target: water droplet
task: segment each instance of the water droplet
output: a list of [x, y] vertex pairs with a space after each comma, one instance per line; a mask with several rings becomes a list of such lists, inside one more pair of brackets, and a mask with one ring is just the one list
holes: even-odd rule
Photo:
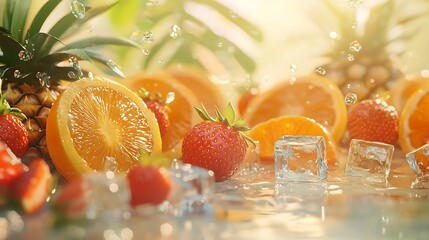
[[90, 80], [94, 80], [94, 76], [92, 72], [88, 72], [88, 76]]
[[236, 19], [238, 16], [236, 12], [232, 11], [230, 11], [230, 15], [232, 19]]
[[158, 63], [161, 64], [163, 64], [165, 60], [162, 58], [160, 59], [159, 59]]
[[1, 48], [0, 49], [0, 56], [4, 56], [4, 54]]
[[17, 78], [21, 78], [21, 72], [19, 70], [15, 70], [14, 73], [14, 77]]
[[143, 54], [145, 54], [147, 57], [150, 53], [151, 52], [147, 49], [143, 48], [142, 50]]
[[131, 36], [131, 39], [135, 40], [139, 40], [148, 42], [152, 42], [154, 40], [154, 36], [153, 32], [148, 30], [149, 31], [142, 31], [138, 30], [140, 31], [134, 31]]
[[149, 0], [146, 2], [146, 6], [149, 7], [151, 7], [159, 4], [159, 1], [157, 0]]
[[85, 18], [86, 12], [85, 6], [80, 2], [77, 0], [73, 0], [70, 5], [70, 10], [71, 8], [72, 13], [76, 18], [81, 19]]
[[219, 49], [220, 48], [223, 46], [223, 42], [219, 42], [218, 45]]
[[357, 25], [357, 23], [355, 21], [352, 25], [352, 29], [356, 29]]
[[329, 35], [331, 39], [335, 39], [339, 36], [338, 35], [336, 32], [332, 31], [332, 33], [331, 31]]
[[76, 57], [73, 56], [68, 59], [70, 66], [74, 68], [79, 67], [79, 65], [78, 61]]
[[28, 61], [32, 59], [32, 54], [30, 52], [23, 50], [21, 50], [18, 54], [19, 59], [23, 61]]
[[168, 104], [174, 101], [175, 97], [175, 93], [173, 92], [168, 92], [166, 98], [165, 103]]
[[117, 72], [121, 72], [121, 71], [119, 67], [114, 61], [110, 59], [110, 61], [109, 59], [106, 63], [113, 71]]
[[359, 42], [355, 40], [356, 41], [352, 41], [349, 46], [349, 48], [351, 51], [358, 52], [360, 51], [362, 47]]
[[355, 59], [354, 55], [353, 54], [349, 54], [348, 53], [347, 58], [349, 61], [354, 61]]
[[177, 25], [176, 24], [171, 27], [170, 36], [171, 37], [174, 39], [178, 38], [181, 34], [181, 28]]
[[49, 81], [51, 77], [46, 73], [42, 72], [38, 72], [37, 71], [36, 76], [39, 80], [39, 83], [44, 87], [48, 87], [46, 88], [50, 87], [50, 85]]
[[73, 71], [69, 71], [67, 75], [70, 79], [76, 79], [76, 75]]
[[320, 67], [319, 67], [315, 69], [315, 72], [318, 74], [323, 76], [326, 75], [326, 70], [324, 68]]
[[107, 172], [108, 171], [115, 172], [117, 167], [117, 163], [115, 158], [113, 157], [106, 156], [104, 164], [104, 166], [103, 166], [105, 171]]
[[345, 97], [345, 104], [349, 106], [352, 105], [353, 105], [357, 103], [357, 95], [354, 93], [348, 93]]
[[297, 66], [293, 64], [291, 65], [290, 66], [290, 71], [295, 73], [297, 70]]

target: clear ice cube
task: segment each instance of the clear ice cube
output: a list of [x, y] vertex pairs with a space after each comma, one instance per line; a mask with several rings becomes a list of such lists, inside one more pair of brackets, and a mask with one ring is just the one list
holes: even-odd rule
[[207, 207], [207, 199], [215, 182], [214, 173], [211, 171], [187, 164], [183, 164], [177, 161], [169, 170], [172, 181], [172, 188], [173, 190], [168, 200], [171, 208], [170, 212], [176, 216], [181, 216], [198, 213], [201, 213], [205, 211]]
[[345, 175], [355, 177], [364, 177], [366, 181], [375, 182], [386, 182], [390, 172], [390, 167], [393, 155], [394, 150], [394, 146], [392, 145], [379, 142], [361, 140], [359, 139], [352, 139], [350, 143], [347, 162]]
[[422, 182], [425, 181], [423, 182], [429, 181], [429, 144], [427, 144], [413, 151], [406, 154], [406, 158], [409, 165], [415, 174], [418, 180]]
[[320, 136], [284, 136], [277, 140], [274, 146], [275, 172], [276, 182], [304, 181], [307, 182], [316, 182], [325, 179], [327, 176], [327, 164], [325, 139]]

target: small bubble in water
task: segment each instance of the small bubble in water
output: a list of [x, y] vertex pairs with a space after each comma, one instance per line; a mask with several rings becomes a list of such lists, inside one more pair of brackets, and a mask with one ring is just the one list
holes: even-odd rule
[[358, 52], [360, 51], [362, 47], [359, 42], [355, 40], [356, 41], [352, 41], [349, 46], [349, 48], [351, 51]]
[[73, 0], [70, 5], [70, 10], [71, 8], [72, 13], [76, 18], [81, 19], [85, 18], [86, 12], [85, 6], [80, 2], [77, 0]]
[[293, 64], [289, 66], [291, 67], [290, 68], [291, 72], [294, 72], [294, 74], [297, 70], [297, 66]]
[[32, 54], [30, 52], [23, 50], [21, 50], [18, 54], [19, 59], [23, 61], [28, 61], [32, 59]]
[[354, 55], [353, 54], [349, 54], [348, 53], [347, 58], [349, 61], [354, 61], [355, 59]]
[[354, 93], [348, 93], [345, 97], [345, 104], [347, 105], [351, 105], [356, 104], [357, 100], [357, 95]]
[[178, 38], [181, 34], [181, 28], [177, 25], [176, 24], [171, 27], [170, 36], [171, 37], [174, 39]]
[[220, 48], [223, 46], [223, 42], [219, 42], [218, 45], [219, 49]]
[[21, 78], [21, 72], [19, 70], [15, 70], [14, 73], [14, 77], [17, 78]]
[[324, 68], [320, 67], [319, 67], [315, 69], [315, 72], [318, 74], [323, 76], [326, 75], [326, 70]]

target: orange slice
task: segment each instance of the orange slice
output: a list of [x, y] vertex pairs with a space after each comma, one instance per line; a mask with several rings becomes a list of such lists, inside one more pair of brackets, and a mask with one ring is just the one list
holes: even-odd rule
[[347, 116], [346, 106], [344, 102], [344, 96], [336, 84], [327, 79], [317, 75], [311, 75], [288, 80], [278, 84], [268, 91], [256, 95], [249, 105], [244, 115], [244, 119], [248, 122], [249, 126], [254, 126], [259, 123], [263, 122], [276, 117], [287, 115], [299, 115], [311, 118], [320, 123], [328, 129], [336, 141], [339, 141], [342, 137], [346, 128]]
[[101, 78], [81, 80], [71, 83], [55, 102], [48, 116], [46, 137], [49, 153], [56, 168], [65, 178], [70, 179], [91, 171], [105, 171], [107, 164], [112, 164], [105, 161], [112, 156], [116, 161], [116, 165], [112, 166], [119, 172], [125, 172], [138, 163], [139, 151], [143, 149], [149, 152], [157, 153], [161, 151], [162, 145], [158, 125], [151, 111], [147, 109], [141, 98], [124, 86], [116, 82]]
[[180, 66], [173, 67], [166, 70], [166, 72], [188, 88], [192, 91], [201, 103], [203, 103], [206, 108], [210, 114], [215, 114], [214, 106], [217, 106], [222, 113], [224, 109], [225, 110], [228, 103], [224, 94], [216, 84], [211, 81], [208, 74], [202, 70], [195, 67], [178, 65]]
[[335, 164], [337, 160], [337, 146], [333, 138], [324, 126], [310, 118], [299, 116], [280, 116], [282, 117], [275, 118], [259, 124], [252, 128], [247, 134], [251, 138], [256, 141], [259, 141], [260, 147], [260, 154], [261, 160], [273, 161], [274, 157], [274, 145], [277, 140], [283, 136], [287, 135], [296, 136], [321, 136], [325, 138], [327, 159], [329, 165]]
[[404, 106], [407, 101], [412, 95], [414, 93], [418, 90], [429, 84], [429, 77], [416, 76], [414, 77], [406, 78], [396, 81], [390, 90], [390, 104], [394, 106], [400, 115], [402, 111]]
[[123, 83], [132, 90], [138, 92], [141, 87], [152, 93], [158, 92], [165, 97], [168, 95], [174, 96], [172, 102], [168, 104], [169, 111], [168, 114], [170, 122], [170, 126], [166, 132], [162, 139], [163, 145], [163, 152], [170, 152], [170, 157], [179, 157], [181, 154], [181, 143], [185, 135], [200, 119], [194, 108], [195, 106], [199, 106], [199, 102], [193, 93], [185, 86], [168, 75], [164, 74], [152, 74], [138, 73], [124, 80]]
[[429, 139], [429, 84], [426, 87], [418, 90], [414, 93], [406, 103], [400, 117], [399, 124], [399, 143], [402, 150], [406, 153], [414, 150], [420, 147], [426, 143]]

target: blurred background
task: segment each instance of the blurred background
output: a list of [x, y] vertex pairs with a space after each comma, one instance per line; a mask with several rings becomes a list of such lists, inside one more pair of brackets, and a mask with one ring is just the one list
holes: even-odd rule
[[[156, 71], [175, 64], [194, 65], [204, 68], [212, 74], [211, 80], [222, 86], [245, 88], [257, 85], [262, 89], [268, 88], [278, 81], [292, 77], [314, 73], [317, 68], [331, 62], [356, 62], [366, 55], [373, 59], [372, 53], [395, 59], [395, 69], [407, 74], [427, 74], [429, 67], [427, 57], [429, 50], [428, 38], [429, 34], [429, 2], [425, 0], [394, 0], [390, 1], [370, 0], [308, 0], [304, 1], [288, 0], [129, 0], [121, 1], [110, 9], [107, 14], [94, 18], [82, 34], [119, 36], [130, 39], [141, 45], [142, 50], [112, 48], [103, 54], [111, 57], [121, 68], [126, 75], [139, 71]], [[64, 11], [69, 11], [76, 2], [95, 7], [113, 3], [113, 0], [65, 0], [63, 5]], [[330, 65], [320, 68], [318, 73], [329, 77]], [[350, 50], [350, 43], [358, 40], [359, 50]], [[40, 6], [44, 1], [31, 1], [34, 9]], [[371, 26], [368, 34], [363, 33]]]

